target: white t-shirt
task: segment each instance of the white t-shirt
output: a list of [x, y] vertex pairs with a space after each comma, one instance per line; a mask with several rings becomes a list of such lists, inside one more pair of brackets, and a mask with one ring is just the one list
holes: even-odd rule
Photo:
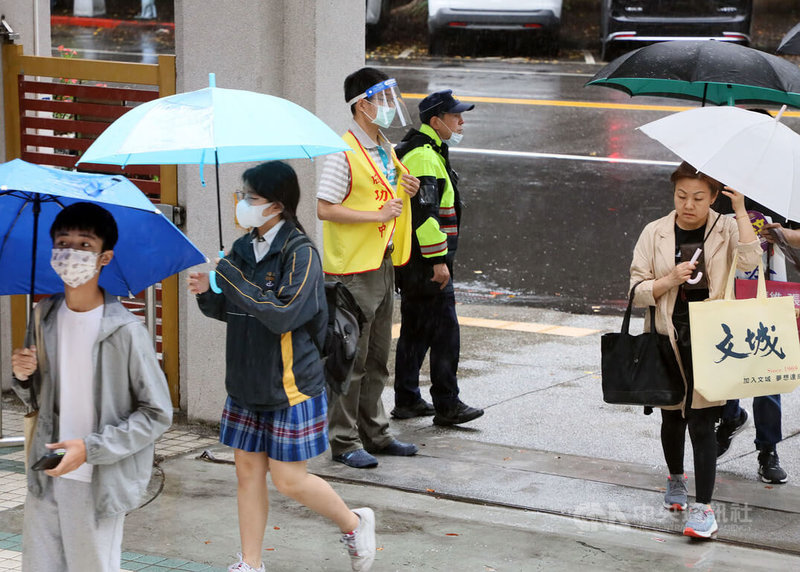
[[[92, 349], [98, 337], [104, 309], [104, 304], [85, 312], [77, 312], [70, 310], [65, 301], [59, 309], [57, 318], [58, 336], [59, 412], [59, 440], [82, 439], [94, 432], [96, 427], [95, 402], [94, 365], [92, 358]], [[85, 463], [73, 471], [62, 477], [85, 482], [91, 482], [93, 469], [92, 465]]]

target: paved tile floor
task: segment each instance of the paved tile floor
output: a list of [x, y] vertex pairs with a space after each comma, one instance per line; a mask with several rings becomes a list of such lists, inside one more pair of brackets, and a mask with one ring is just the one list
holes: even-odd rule
[[[0, 511], [16, 508], [24, 504], [26, 490], [22, 447], [0, 447]], [[122, 552], [122, 571], [159, 572], [177, 571], [210, 572], [224, 572], [223, 568], [216, 567], [202, 563], [176, 559], [158, 555]], [[156, 443], [156, 456], [171, 457], [218, 443], [217, 439], [185, 428], [173, 427]], [[21, 557], [22, 535], [0, 531], [0, 572], [17, 572], [21, 570]], [[22, 413], [4, 408], [2, 413], [3, 435], [22, 435]]]

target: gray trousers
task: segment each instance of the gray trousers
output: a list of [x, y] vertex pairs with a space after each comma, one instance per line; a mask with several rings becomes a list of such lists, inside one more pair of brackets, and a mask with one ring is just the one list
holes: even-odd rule
[[346, 285], [361, 308], [367, 320], [359, 339], [356, 358], [347, 395], [339, 395], [333, 392], [329, 392], [329, 437], [332, 455], [338, 455], [362, 448], [373, 451], [386, 447], [394, 440], [389, 431], [389, 422], [380, 396], [389, 379], [388, 360], [390, 351], [393, 304], [394, 270], [390, 256], [386, 256], [377, 270], [354, 275], [330, 276]]
[[24, 510], [22, 572], [119, 572], [121, 563], [121, 547], [123, 532], [124, 514], [96, 520], [90, 483], [61, 478], [52, 478], [42, 498], [37, 498], [29, 493], [26, 498]]

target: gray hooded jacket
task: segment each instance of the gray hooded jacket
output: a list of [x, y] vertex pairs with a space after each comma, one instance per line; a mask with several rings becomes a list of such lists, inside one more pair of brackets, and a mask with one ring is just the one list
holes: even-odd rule
[[[87, 462], [94, 466], [92, 487], [96, 516], [101, 517], [121, 514], [138, 507], [151, 476], [155, 441], [171, 425], [172, 409], [167, 383], [156, 357], [151, 340], [143, 324], [114, 297], [106, 293], [99, 335], [92, 350], [97, 425], [94, 432], [85, 437]], [[57, 314], [65, 296], [60, 294], [41, 301], [36, 310], [41, 313], [41, 327], [47, 361], [32, 377], [40, 409], [35, 435], [29, 449], [29, 460], [31, 464], [48, 452], [44, 444], [59, 441], [56, 389], [58, 367]], [[27, 475], [28, 491], [39, 499], [52, 478], [43, 472], [29, 470]], [[27, 383], [14, 380], [14, 390], [29, 405], [30, 392]], [[26, 347], [34, 343], [34, 327], [32, 319], [26, 339]]]

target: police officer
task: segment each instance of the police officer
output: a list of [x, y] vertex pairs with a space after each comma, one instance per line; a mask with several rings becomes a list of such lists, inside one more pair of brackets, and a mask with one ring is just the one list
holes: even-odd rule
[[[469, 422], [483, 415], [483, 410], [471, 407], [460, 401], [457, 375], [460, 347], [460, 338], [452, 280], [453, 262], [458, 241], [461, 206], [457, 186], [458, 177], [449, 162], [448, 146], [457, 144], [463, 136], [463, 113], [473, 109], [475, 105], [462, 103], [453, 97], [451, 89], [431, 93], [419, 103], [421, 126], [419, 130], [411, 129], [396, 147], [396, 153], [411, 174], [420, 180], [420, 191], [411, 199], [412, 225], [411, 257], [407, 265], [396, 268], [396, 282], [401, 294], [401, 331], [397, 346], [395, 377], [395, 407], [392, 412], [393, 417], [402, 419], [432, 415], [434, 424], [447, 426]], [[419, 388], [419, 372], [429, 348], [432, 405], [422, 399]]]

